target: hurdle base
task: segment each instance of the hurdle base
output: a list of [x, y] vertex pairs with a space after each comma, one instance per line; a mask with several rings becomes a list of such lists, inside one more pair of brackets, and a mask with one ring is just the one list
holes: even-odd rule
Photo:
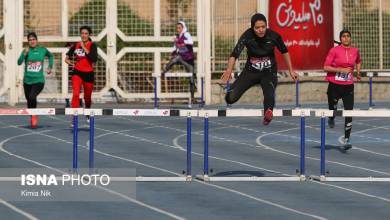
[[271, 182], [292, 181], [305, 181], [306, 179], [307, 178], [303, 175], [299, 176], [277, 177], [268, 177], [248, 176], [243, 177], [235, 176], [237, 177], [232, 176], [228, 177], [216, 176], [200, 175], [196, 175], [196, 179], [201, 180], [207, 182], [214, 182], [212, 181], [219, 182], [267, 182]]
[[390, 182], [390, 177], [335, 177], [317, 176], [310, 176], [309, 179], [312, 180], [323, 182]]
[[192, 176], [186, 176], [168, 177], [150, 177], [138, 176], [135, 178], [136, 182], [187, 182], [192, 181]]

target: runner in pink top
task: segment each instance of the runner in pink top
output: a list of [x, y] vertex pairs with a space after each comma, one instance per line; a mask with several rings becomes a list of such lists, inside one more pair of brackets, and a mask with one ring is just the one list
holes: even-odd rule
[[[324, 70], [328, 72], [326, 78], [329, 83], [327, 92], [329, 109], [332, 110], [337, 110], [337, 103], [340, 98], [343, 100], [344, 110], [352, 110], [354, 103], [354, 77], [353, 75], [355, 66], [356, 64], [357, 80], [360, 81], [361, 60], [358, 48], [351, 47], [351, 33], [347, 30], [342, 30], [340, 34], [341, 45], [335, 47], [330, 50], [324, 64]], [[352, 146], [350, 142], [350, 135], [352, 127], [352, 117], [345, 117], [345, 127], [344, 150], [349, 150]], [[335, 117], [330, 117], [328, 120], [329, 127], [333, 128], [335, 123], [334, 121]]]

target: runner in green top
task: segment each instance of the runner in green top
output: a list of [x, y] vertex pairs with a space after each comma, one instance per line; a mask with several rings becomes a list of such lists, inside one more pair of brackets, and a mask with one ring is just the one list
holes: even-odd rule
[[[47, 70], [46, 69], [47, 74], [51, 74], [51, 70], [53, 66], [54, 59], [52, 54], [45, 48], [37, 45], [38, 41], [36, 33], [32, 32], [27, 35], [28, 43], [29, 45], [22, 52], [18, 60], [18, 65], [25, 63], [23, 85], [28, 108], [37, 108], [37, 97], [44, 87], [45, 79], [43, 71], [45, 57], [48, 57], [49, 61], [49, 66]], [[34, 114], [31, 118], [31, 127], [36, 129], [37, 122], [37, 118]]]

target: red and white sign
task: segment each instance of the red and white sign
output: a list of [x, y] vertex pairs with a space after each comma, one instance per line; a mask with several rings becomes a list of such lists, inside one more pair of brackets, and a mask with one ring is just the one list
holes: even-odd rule
[[[281, 34], [284, 41], [289, 50], [290, 55], [292, 59], [294, 69], [301, 70], [314, 70], [323, 68], [323, 64], [329, 49], [333, 47], [333, 0], [271, 0], [269, 7], [269, 27], [273, 30]], [[287, 66], [282, 59], [280, 53], [277, 53], [277, 60], [279, 69], [285, 70]]]

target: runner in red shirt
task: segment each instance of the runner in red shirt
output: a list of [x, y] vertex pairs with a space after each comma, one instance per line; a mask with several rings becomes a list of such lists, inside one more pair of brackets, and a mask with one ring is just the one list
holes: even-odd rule
[[[66, 57], [65, 62], [73, 67], [72, 76], [72, 83], [73, 93], [71, 107], [74, 108], [78, 108], [80, 105], [79, 98], [81, 87], [82, 86], [84, 90], [84, 99], [86, 108], [91, 108], [91, 99], [93, 88], [94, 78], [94, 74], [95, 76], [93, 65], [97, 60], [97, 47], [95, 43], [93, 43], [90, 37], [92, 33], [92, 29], [87, 26], [82, 26], [80, 29], [80, 33], [81, 41], [73, 45], [69, 50]], [[70, 59], [74, 56], [75, 62]], [[87, 115], [87, 121], [90, 119]]]

